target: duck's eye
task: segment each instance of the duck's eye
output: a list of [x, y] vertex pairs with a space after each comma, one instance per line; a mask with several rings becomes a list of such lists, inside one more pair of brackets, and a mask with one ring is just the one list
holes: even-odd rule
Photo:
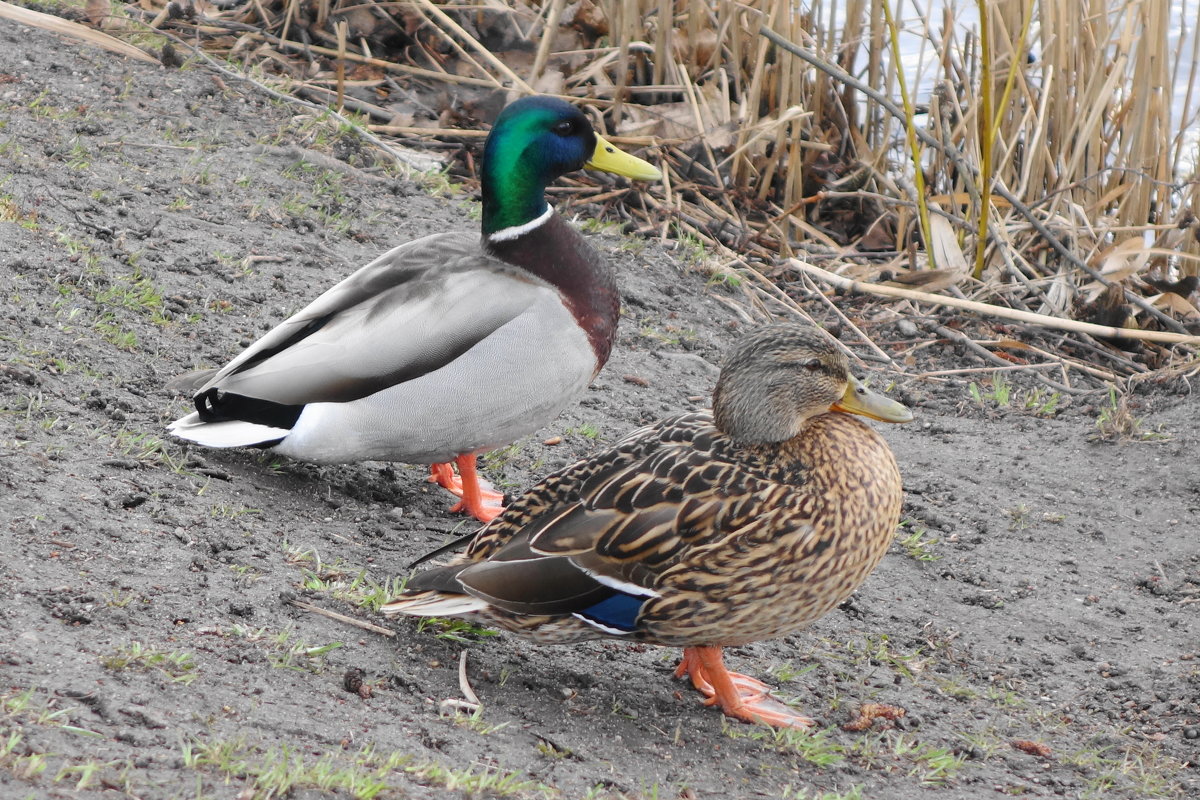
[[575, 134], [575, 125], [573, 121], [567, 120], [556, 123], [552, 129], [555, 134], [562, 136], [569, 136]]
[[819, 358], [813, 358], [803, 363], [803, 366], [806, 370], [815, 372], [820, 370], [824, 367]]

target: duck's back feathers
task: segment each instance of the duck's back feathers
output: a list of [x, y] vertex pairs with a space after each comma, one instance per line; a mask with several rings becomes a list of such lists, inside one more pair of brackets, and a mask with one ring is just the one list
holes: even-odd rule
[[192, 371], [175, 376], [164, 384], [164, 388], [169, 392], [187, 395], [193, 395], [216, 375], [219, 369], [213, 368], [206, 368]]
[[[436, 234], [396, 247], [335, 286], [252, 345], [210, 379], [199, 391], [212, 389], [290, 404], [353, 401], [444, 367], [530, 307], [546, 285], [517, 275], [517, 271], [481, 253], [478, 236], [460, 233]], [[430, 261], [440, 264], [438, 270], [429, 269]]]

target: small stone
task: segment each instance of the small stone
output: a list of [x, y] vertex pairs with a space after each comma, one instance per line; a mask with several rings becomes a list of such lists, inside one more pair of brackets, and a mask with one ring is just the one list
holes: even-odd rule
[[345, 672], [343, 675], [342, 685], [344, 690], [350, 693], [358, 693], [363, 685], [363, 677], [364, 673], [362, 669], [357, 667], [353, 667]]
[[136, 748], [143, 747], [143, 742], [134, 731], [126, 729], [119, 731], [114, 738], [118, 741], [131, 745]]

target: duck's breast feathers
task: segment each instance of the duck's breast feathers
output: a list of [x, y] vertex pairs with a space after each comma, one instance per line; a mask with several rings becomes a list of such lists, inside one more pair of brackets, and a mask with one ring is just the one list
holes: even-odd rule
[[440, 369], [484, 340], [555, 290], [482, 252], [477, 236], [455, 233], [429, 236], [395, 248], [324, 293], [311, 304], [272, 330], [209, 380], [199, 391], [212, 388], [289, 405], [351, 401]]
[[899, 504], [902, 494], [901, 477], [893, 453], [881, 434], [858, 417], [843, 413], [829, 413], [814, 418], [803, 435], [787, 445], [789, 462], [804, 466], [808, 493], [832, 496], [843, 506], [861, 507], [869, 513], [883, 515], [893, 502]]
[[485, 247], [489, 253], [547, 282], [557, 289], [579, 325], [587, 334], [597, 358], [597, 370], [606, 363], [614, 340], [619, 313], [619, 295], [613, 270], [607, 262], [573, 226], [554, 213], [549, 213], [544, 222], [518, 236], [507, 238], [493, 236], [485, 237]]

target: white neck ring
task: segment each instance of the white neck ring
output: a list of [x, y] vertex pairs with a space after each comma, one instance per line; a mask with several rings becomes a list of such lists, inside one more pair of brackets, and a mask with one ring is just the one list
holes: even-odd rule
[[492, 242], [499, 242], [510, 241], [528, 233], [546, 223], [553, 213], [553, 208], [548, 205], [545, 212], [527, 223], [498, 230], [488, 235], [488, 240]]

